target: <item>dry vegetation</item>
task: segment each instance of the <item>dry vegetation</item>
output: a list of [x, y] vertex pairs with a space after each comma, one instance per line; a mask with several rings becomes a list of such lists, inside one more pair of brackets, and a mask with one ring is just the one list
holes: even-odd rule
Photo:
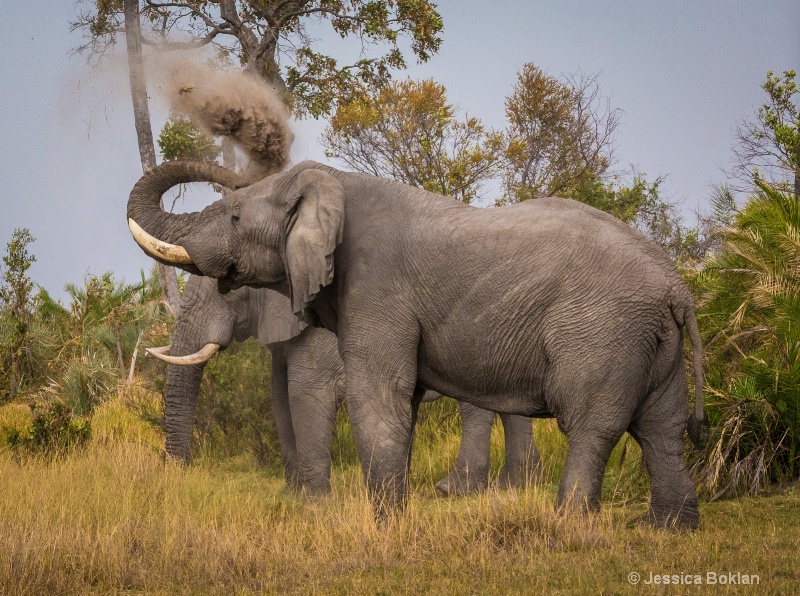
[[[93, 436], [89, 446], [49, 462], [37, 457], [15, 457], [5, 447], [0, 454], [0, 594], [110, 593], [334, 593], [630, 593], [656, 586], [632, 586], [627, 579], [629, 572], [670, 574], [736, 572], [760, 575], [759, 593], [789, 593], [800, 579], [795, 557], [800, 531], [800, 495], [795, 488], [769, 497], [710, 503], [702, 506], [703, 530], [692, 534], [671, 534], [637, 525], [646, 507], [640, 484], [631, 481], [638, 456], [630, 447], [620, 468], [621, 447], [613, 456], [607, 480], [603, 513], [588, 517], [559, 517], [553, 510], [555, 483], [564, 454], [563, 441], [552, 423], [539, 424], [536, 435], [546, 462], [545, 483], [525, 491], [491, 491], [469, 498], [436, 498], [432, 485], [455, 456], [456, 441], [435, 445], [436, 434], [451, 435], [440, 423], [420, 427], [414, 464], [413, 493], [407, 512], [384, 527], [377, 527], [363, 491], [359, 470], [349, 462], [334, 468], [334, 496], [311, 502], [285, 494], [282, 478], [263, 472], [246, 459], [202, 459], [187, 469], [163, 462], [162, 435], [121, 398], [100, 405], [93, 419]], [[15, 425], [29, 415], [23, 405], [9, 405], [0, 410], [0, 425]], [[503, 441], [497, 428], [492, 449], [499, 451]]]

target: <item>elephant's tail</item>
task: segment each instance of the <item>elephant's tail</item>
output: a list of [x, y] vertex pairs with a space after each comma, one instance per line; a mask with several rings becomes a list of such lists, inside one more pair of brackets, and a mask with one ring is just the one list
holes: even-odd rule
[[701, 338], [694, 309], [690, 301], [684, 312], [684, 322], [692, 346], [694, 379], [695, 383], [695, 412], [689, 416], [687, 423], [687, 429], [690, 440], [698, 448], [703, 447], [703, 427], [708, 425], [708, 418], [705, 412], [703, 402], [703, 379], [704, 355]]

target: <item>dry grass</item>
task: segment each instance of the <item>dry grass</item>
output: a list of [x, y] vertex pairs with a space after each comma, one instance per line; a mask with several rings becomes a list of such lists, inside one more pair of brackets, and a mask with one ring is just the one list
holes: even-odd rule
[[[259, 471], [247, 461], [204, 462], [186, 469], [162, 461], [160, 436], [117, 401], [103, 405], [93, 420], [94, 436], [89, 448], [51, 463], [37, 458], [15, 461], [6, 450], [0, 450], [0, 594], [76, 594], [122, 592], [157, 594], [194, 593], [321, 593], [330, 594], [421, 593], [454, 594], [495, 593], [630, 593], [656, 586], [633, 586], [626, 581], [629, 572], [668, 574], [737, 572], [760, 575], [759, 593], [790, 593], [800, 582], [796, 553], [800, 531], [800, 494], [795, 490], [767, 498], [719, 502], [702, 505], [703, 530], [692, 534], [670, 534], [637, 525], [646, 503], [605, 504], [601, 514], [587, 517], [557, 515], [553, 508], [555, 485], [549, 483], [524, 491], [491, 491], [469, 498], [435, 498], [429, 471], [441, 467], [427, 451], [415, 457], [414, 492], [406, 512], [383, 527], [376, 526], [356, 468], [351, 466], [335, 470], [333, 496], [312, 502], [284, 494], [282, 480]], [[2, 409], [0, 423], [20, 412]], [[616, 495], [613, 478], [605, 494]], [[548, 450], [546, 437], [542, 437], [542, 453]], [[679, 593], [695, 587], [679, 586]]]

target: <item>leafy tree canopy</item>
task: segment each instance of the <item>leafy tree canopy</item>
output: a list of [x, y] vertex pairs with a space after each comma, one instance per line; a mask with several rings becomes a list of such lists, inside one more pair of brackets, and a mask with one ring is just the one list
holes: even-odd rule
[[602, 96], [596, 75], [571, 74], [559, 79], [548, 74], [532, 63], [527, 63], [518, 74], [518, 80], [506, 101], [507, 134], [506, 164], [503, 184], [505, 191], [504, 202], [512, 203], [542, 196], [562, 195], [583, 186], [590, 186], [599, 180], [603, 180], [613, 162], [613, 142], [621, 113], [619, 109], [611, 109], [609, 99]]
[[482, 182], [492, 176], [501, 157], [502, 135], [486, 130], [477, 118], [466, 116], [460, 119], [454, 106], [448, 102], [445, 87], [431, 80], [417, 81], [408, 80], [390, 84], [377, 92], [346, 104], [340, 104], [323, 136], [327, 155], [341, 159], [352, 169], [383, 177], [393, 178], [418, 187], [453, 197], [468, 203], [479, 194]]
[[7, 245], [7, 252], [2, 259], [5, 266], [0, 287], [0, 299], [14, 318], [21, 319], [29, 309], [33, 283], [26, 272], [37, 258], [28, 251], [28, 245], [36, 240], [27, 228], [18, 228], [13, 231], [11, 240]]
[[[242, 66], [288, 92], [287, 97], [298, 115], [310, 114], [316, 117], [330, 113], [338, 101], [351, 99], [363, 94], [365, 89], [380, 88], [391, 78], [391, 71], [406, 68], [406, 59], [400, 47], [401, 38], [409, 41], [411, 52], [423, 63], [439, 50], [442, 20], [433, 3], [426, 0], [197, 0], [178, 2], [164, 2], [145, 0], [140, 11], [148, 32], [142, 43], [164, 49], [190, 49], [212, 44], [225, 56], [236, 58]], [[71, 27], [86, 30], [88, 39], [78, 50], [90, 50], [92, 55], [101, 56], [123, 30], [123, 0], [85, 0], [84, 9]], [[336, 58], [318, 50], [306, 27], [314, 19], [326, 21], [342, 38], [355, 37], [361, 41], [365, 52], [381, 47], [374, 56], [361, 58], [350, 64], [340, 64]]]
[[762, 87], [766, 94], [768, 100], [759, 107], [754, 118], [743, 120], [737, 128], [735, 135], [733, 177], [739, 181], [740, 190], [753, 190], [753, 178], [754, 174], [775, 185], [788, 183], [793, 184], [794, 195], [800, 196], [800, 92], [796, 83], [796, 70], [787, 70], [780, 77], [769, 71]]
[[171, 117], [165, 124], [159, 135], [158, 144], [165, 160], [172, 160], [180, 158], [193, 159], [207, 159], [214, 160], [218, 158], [221, 152], [220, 146], [215, 143], [213, 139], [202, 133], [187, 117]]

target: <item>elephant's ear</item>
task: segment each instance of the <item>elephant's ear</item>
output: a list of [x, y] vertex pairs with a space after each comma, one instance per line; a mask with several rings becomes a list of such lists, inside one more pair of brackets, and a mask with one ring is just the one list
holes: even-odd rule
[[264, 345], [287, 341], [299, 335], [307, 325], [303, 322], [292, 312], [289, 299], [274, 291], [266, 289], [256, 290], [264, 293], [264, 306], [261, 310], [261, 314], [258, 327], [258, 341]]
[[291, 308], [295, 314], [300, 315], [305, 307], [316, 295], [321, 287], [331, 283], [334, 275], [333, 251], [342, 240], [345, 200], [343, 187], [334, 177], [320, 170], [307, 169], [298, 174], [290, 190], [290, 203], [294, 203], [294, 212], [290, 221], [284, 256], [291, 294]]

